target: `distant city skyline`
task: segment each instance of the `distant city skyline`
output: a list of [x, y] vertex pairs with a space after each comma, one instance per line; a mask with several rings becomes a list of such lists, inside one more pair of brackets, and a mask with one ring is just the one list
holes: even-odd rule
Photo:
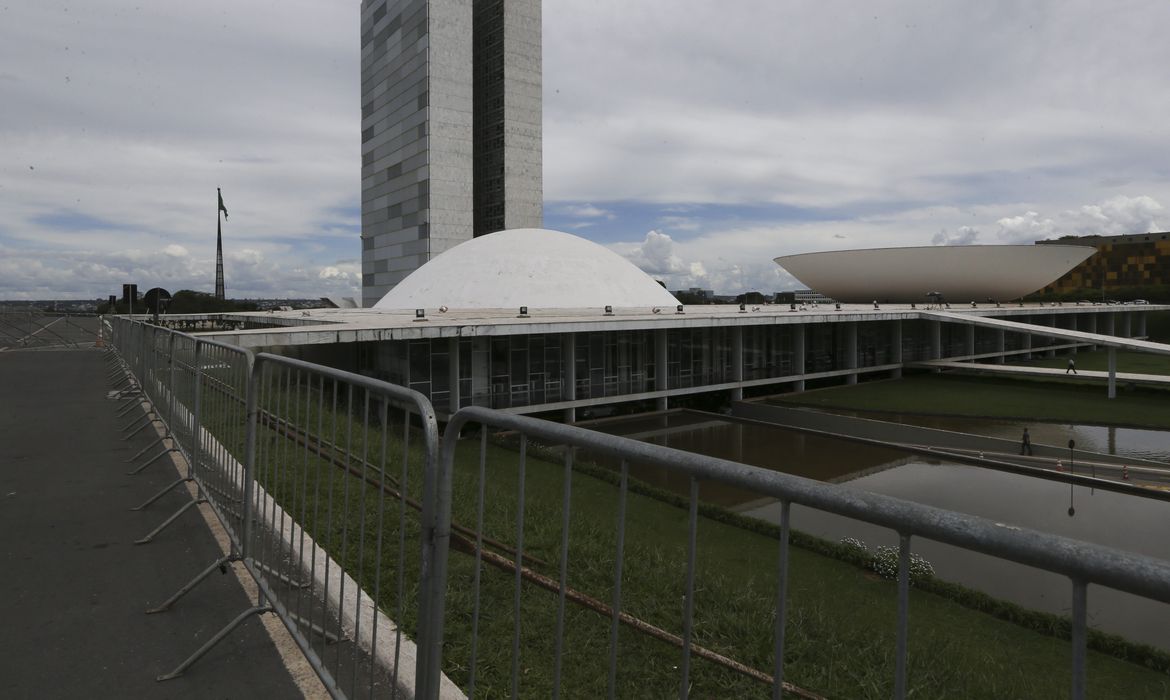
[[[775, 256], [816, 250], [926, 244], [1027, 242], [1061, 235], [1120, 234], [1169, 229], [1170, 173], [1162, 157], [1170, 132], [1164, 116], [1170, 96], [1170, 48], [1160, 37], [1170, 6], [1152, 2], [925, 3], [883, 1], [860, 8], [844, 1], [776, 5], [762, 0], [735, 4], [635, 2], [543, 3], [544, 224], [608, 245], [672, 288], [772, 292], [801, 286], [771, 263]], [[361, 110], [359, 4], [296, 1], [274, 6], [209, 1], [196, 6], [96, 0], [80, 3], [0, 5], [0, 254], [0, 298], [105, 298], [124, 283], [214, 291], [216, 187], [221, 187], [232, 214], [223, 231], [228, 297], [360, 296]]]

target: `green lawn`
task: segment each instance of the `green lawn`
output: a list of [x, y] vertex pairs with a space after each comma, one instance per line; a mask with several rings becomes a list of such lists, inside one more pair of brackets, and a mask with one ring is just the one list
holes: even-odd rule
[[1111, 400], [1106, 397], [1105, 388], [1100, 382], [1048, 381], [962, 375], [925, 373], [906, 376], [902, 379], [869, 382], [851, 386], [839, 386], [777, 397], [769, 400], [783, 404], [865, 411], [1010, 418], [1038, 421], [1061, 421], [1165, 429], [1170, 423], [1170, 391], [1154, 388], [1120, 386], [1117, 398]]
[[[309, 451], [297, 448], [271, 426], [257, 430], [257, 478], [368, 591], [374, 591], [374, 572], [381, 572], [379, 605], [414, 637], [417, 623], [416, 596], [420, 579], [418, 513], [391, 500], [379, 505], [378, 490]], [[896, 603], [895, 584], [849, 562], [797, 546], [791, 549], [785, 680], [832, 698], [886, 698], [892, 694]], [[945, 597], [913, 589], [910, 613], [909, 693], [911, 697], [1026, 698], [1064, 697], [1069, 693], [1069, 642], [969, 609]], [[711, 508], [698, 524], [694, 642], [770, 674], [779, 546], [774, 535], [737, 525], [734, 517]], [[681, 636], [688, 512], [672, 499], [647, 492], [628, 494], [622, 611]], [[605, 472], [576, 468], [571, 474], [568, 586], [607, 604], [613, 597], [618, 491]], [[362, 397], [301, 413], [289, 409], [287, 388], [261, 397], [261, 406], [293, 416], [298, 423], [375, 461], [387, 454], [390, 474], [414, 498], [421, 492], [421, 453], [412, 432], [409, 467], [402, 472], [401, 428], [386, 431], [347, 416], [365, 412]], [[510, 694], [515, 574], [484, 565], [481, 570], [481, 616], [476, 657], [476, 697], [500, 697]], [[526, 466], [523, 531], [525, 552], [541, 560], [530, 567], [556, 580], [561, 553], [564, 465], [539, 458], [533, 449]], [[606, 695], [610, 619], [569, 602], [566, 609], [562, 696], [591, 698]], [[520, 696], [547, 697], [553, 689], [557, 595], [525, 582], [520, 591]], [[664, 697], [676, 695], [680, 649], [623, 626], [619, 633], [618, 697]], [[461, 687], [468, 688], [475, 570], [472, 557], [453, 548], [450, 555], [444, 642], [443, 670]], [[488, 444], [483, 533], [511, 545], [516, 542], [519, 460], [515, 448]], [[1170, 693], [1170, 675], [1089, 651], [1089, 697], [1164, 697]], [[693, 657], [691, 677], [693, 697], [770, 697], [763, 683]], [[479, 440], [463, 442], [454, 467], [453, 520], [471, 527], [477, 522]], [[401, 534], [407, 546], [401, 566], [395, 550]], [[401, 572], [404, 589], [399, 597], [396, 581]]]

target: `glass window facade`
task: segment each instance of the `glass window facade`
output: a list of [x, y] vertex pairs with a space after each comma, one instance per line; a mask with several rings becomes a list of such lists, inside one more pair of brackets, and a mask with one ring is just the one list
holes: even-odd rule
[[752, 380], [786, 376], [797, 373], [795, 351], [796, 326], [788, 325], [743, 327], [743, 380]]
[[[429, 397], [440, 410], [449, 409], [453, 389], [457, 389], [459, 407], [474, 405], [496, 408], [515, 408], [575, 400], [617, 399], [660, 391], [657, 338], [665, 338], [665, 389], [673, 391], [735, 383], [736, 335], [742, 336], [742, 381], [783, 380], [807, 374], [882, 367], [897, 363], [894, 343], [900, 334], [902, 363], [930, 360], [936, 331], [942, 359], [969, 356], [972, 337], [976, 355], [992, 355], [999, 350], [1000, 331], [993, 328], [973, 328], [965, 324], [906, 319], [899, 321], [887, 320], [630, 330], [420, 339], [360, 343], [356, 357], [363, 372], [418, 391]], [[1008, 352], [1028, 348], [1026, 334], [1009, 331], [1003, 333], [1003, 349]], [[1052, 313], [1011, 319], [1042, 326], [1053, 323]], [[1060, 318], [1057, 326], [1091, 328], [1090, 320], [1072, 321]], [[452, 367], [451, 347], [458, 349], [458, 368]], [[1043, 348], [1047, 342], [1035, 335], [1032, 347]], [[1108, 333], [1108, 324], [1098, 321], [1098, 330]]]
[[672, 329], [667, 331], [667, 367], [668, 387], [673, 390], [733, 381], [732, 351], [733, 345], [731, 328], [700, 328]]

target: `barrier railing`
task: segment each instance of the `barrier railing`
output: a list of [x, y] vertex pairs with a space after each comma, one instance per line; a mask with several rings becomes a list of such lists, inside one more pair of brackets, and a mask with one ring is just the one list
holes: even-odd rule
[[[893, 642], [892, 695], [907, 696], [911, 543], [916, 536], [1067, 576], [1071, 587], [1072, 696], [1081, 699], [1086, 691], [1087, 586], [1093, 584], [1170, 603], [1170, 563], [820, 482], [568, 426], [476, 407], [463, 408], [450, 420], [441, 445], [433, 411], [424, 396], [402, 387], [291, 359], [247, 351], [115, 317], [107, 325], [125, 413], [146, 401], [147, 413], [124, 427], [126, 435], [158, 425], [162, 452], [138, 468], [174, 450], [186, 457], [187, 469], [168, 489], [193, 481], [196, 495], [144, 542], [192, 506], [205, 501], [224, 525], [232, 548], [158, 609], [163, 611], [225, 563], [239, 561], [258, 586], [257, 601], [164, 679], [179, 674], [245, 618], [270, 611], [277, 615], [334, 697], [395, 695], [433, 698], [461, 692], [441, 672], [446, 667], [468, 694], [620, 695], [675, 685], [680, 696], [734, 694], [740, 681], [768, 684], [773, 695], [816, 696], [784, 681], [789, 605], [790, 516], [794, 505], [888, 527], [899, 539]], [[709, 597], [721, 573], [706, 562], [700, 535], [714, 529], [699, 500], [701, 484], [735, 488], [779, 503], [779, 533], [769, 553], [771, 589], [763, 605], [748, 610], [769, 660], [764, 671], [737, 660], [713, 612], [726, 602]], [[683, 486], [685, 509], [653, 515], [682, 530], [677, 551], [636, 537], [646, 518], [631, 507], [630, 472], [636, 467]], [[616, 481], [578, 478], [577, 450], [614, 461]], [[488, 429], [516, 435], [514, 449], [488, 444]], [[479, 445], [458, 438], [473, 426], [481, 426]], [[648, 576], [639, 592], [623, 584]], [[466, 555], [452, 562], [450, 550]]]
[[[257, 601], [160, 681], [180, 675], [243, 621], [254, 615], [275, 612], [333, 697], [398, 696], [439, 697], [443, 676], [418, 674], [427, 658], [413, 644], [429, 620], [442, 615], [419, 592], [433, 588], [426, 580], [434, 557], [433, 513], [421, 504], [434, 502], [432, 482], [439, 448], [436, 420], [429, 402], [419, 393], [367, 378], [272, 355], [254, 356], [245, 350], [117, 317], [103, 321], [110, 341], [125, 414], [141, 404], [147, 410], [123, 429], [126, 438], [155, 425], [160, 437], [132, 458], [135, 475], [169, 452], [181, 452], [187, 465], [178, 478], [134, 510], [144, 510], [180, 484], [194, 482], [194, 493], [182, 507], [137, 543], [146, 544], [193, 506], [208, 503], [230, 540], [230, 549], [150, 613], [167, 611], [215, 571], [240, 561], [258, 586]], [[141, 461], [158, 444], [162, 451]], [[459, 694], [448, 682], [444, 692]]]
[[[796, 505], [890, 528], [898, 537], [893, 696], [906, 697], [911, 542], [916, 536], [1067, 576], [1071, 590], [1071, 695], [1083, 699], [1086, 689], [1087, 585], [1095, 584], [1165, 603], [1170, 602], [1170, 563], [910, 502], [606, 434], [472, 406], [455, 413], [444, 435], [439, 494], [457, 493], [460, 513], [477, 519], [479, 533], [485, 530], [485, 511], [497, 529], [509, 518], [514, 554], [504, 558], [485, 547], [481, 534], [474, 542], [458, 542], [449, 529], [453, 499], [440, 495], [437, 535], [474, 556], [474, 565], [450, 576], [470, 581], [471, 593], [460, 591], [458, 612], [447, 606], [446, 621], [469, 619], [458, 635], [471, 639], [447, 666], [466, 669], [466, 676], [454, 678], [474, 697], [485, 665], [493, 666], [491, 692], [557, 696], [563, 687], [594, 696], [630, 693], [619, 680], [632, 674], [663, 677], [661, 657], [649, 655], [640, 642], [618, 635], [622, 625], [677, 648], [674, 679], [680, 697], [729, 694], [726, 677], [713, 678], [715, 666], [770, 685], [773, 695], [813, 696], [784, 682], [788, 603], [790, 512]], [[716, 598], [721, 572], [703, 566], [696, 543], [699, 529], [716, 530], [720, 525], [700, 516], [699, 483], [736, 488], [778, 502], [780, 531], [771, 603], [741, 612], [770, 627], [770, 674], [749, 667], [723, 654], [717, 611], [729, 602]], [[656, 477], [684, 485], [687, 510], [654, 517], [678, 522], [685, 532], [684, 564], [636, 566], [672, 555], [666, 547], [629, 553], [629, 473], [635, 464]], [[594, 512], [578, 514], [575, 489], [598, 487], [574, 474], [574, 449], [620, 464], [616, 488], [584, 500]], [[517, 452], [501, 452], [486, 441], [487, 429], [517, 434]], [[622, 583], [638, 578], [656, 594], [628, 602]], [[476, 426], [483, 428], [478, 452], [472, 455], [458, 437]], [[430, 596], [439, 597], [452, 587], [442, 584], [448, 563], [440, 560]], [[580, 608], [608, 618], [608, 631], [582, 616]], [[554, 562], [531, 564], [532, 551]], [[528, 455], [536, 444], [545, 458], [534, 461]], [[504, 571], [503, 577], [486, 574], [487, 566]], [[561, 467], [547, 460], [558, 449]], [[572, 570], [588, 582], [578, 583], [569, 578]], [[547, 639], [534, 639], [533, 630], [542, 630]], [[695, 672], [701, 658], [704, 673]]]
[[255, 431], [248, 510], [253, 515], [244, 538], [244, 562], [275, 611], [280, 615], [327, 687], [350, 696], [387, 696], [404, 687], [419, 697], [437, 697], [437, 677], [415, 673], [424, 666], [425, 654], [415, 650], [413, 639], [426, 637], [429, 621], [440, 614], [419, 591], [429, 570], [435, 544], [430, 512], [420, 512], [421, 504], [431, 500], [438, 444], [437, 424], [430, 403], [418, 392], [356, 375], [274, 355], [259, 354], [255, 366], [250, 427]]

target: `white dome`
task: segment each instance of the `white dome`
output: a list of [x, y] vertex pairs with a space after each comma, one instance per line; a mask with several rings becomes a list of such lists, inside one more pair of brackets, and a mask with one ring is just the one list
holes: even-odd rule
[[607, 248], [571, 234], [545, 229], [517, 229], [496, 232], [466, 241], [435, 257], [404, 279], [375, 304], [374, 308], [399, 310], [445, 306], [452, 309], [517, 308], [578, 308], [675, 306], [679, 302], [658, 283], [626, 259]]

